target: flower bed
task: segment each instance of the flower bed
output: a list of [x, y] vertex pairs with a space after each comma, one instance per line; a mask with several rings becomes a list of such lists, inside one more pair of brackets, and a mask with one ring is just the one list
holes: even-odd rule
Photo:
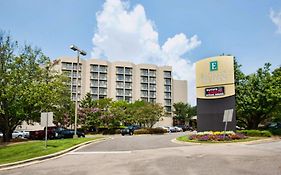
[[189, 140], [200, 141], [228, 141], [244, 139], [245, 139], [248, 137], [241, 133], [236, 133], [232, 131], [227, 131], [225, 132], [225, 136], [224, 138], [224, 134], [223, 130], [222, 132], [217, 131], [215, 132], [210, 131], [206, 132], [199, 132], [195, 134], [189, 135], [188, 138]]

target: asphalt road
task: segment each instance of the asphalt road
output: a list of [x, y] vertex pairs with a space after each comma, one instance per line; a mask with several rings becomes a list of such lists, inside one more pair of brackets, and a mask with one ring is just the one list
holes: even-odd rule
[[170, 140], [177, 137], [181, 134], [169, 134], [171, 135], [141, 136], [125, 136], [127, 137], [114, 136], [113, 139], [107, 141], [89, 145], [61, 157], [54, 159], [45, 161], [24, 167], [10, 170], [0, 171], [0, 175], [18, 175], [22, 174], [31, 175], [67, 175], [109, 175], [113, 174], [128, 175], [132, 174], [137, 175], [169, 175], [173, 174], [198, 175], [281, 175], [281, 141], [255, 144], [244, 143], [226, 144], [189, 144], [185, 145], [173, 143]]

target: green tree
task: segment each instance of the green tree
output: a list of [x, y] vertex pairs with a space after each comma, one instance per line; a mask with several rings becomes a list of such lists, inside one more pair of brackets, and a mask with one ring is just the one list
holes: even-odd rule
[[175, 116], [174, 118], [179, 121], [186, 123], [190, 123], [189, 122], [191, 118], [191, 117], [196, 115], [196, 106], [192, 107], [190, 104], [181, 102], [177, 102], [179, 103], [174, 103], [173, 106], [175, 110], [174, 111]]
[[280, 104], [281, 97], [280, 84], [278, 84], [279, 76], [279, 70], [273, 71], [276, 73], [272, 74], [270, 71], [270, 64], [266, 63], [263, 68], [258, 69], [256, 73], [245, 76], [240, 76], [240, 77], [236, 75], [236, 99], [237, 115], [237, 119], [239, 124], [248, 128], [249, 129], [257, 129], [259, 124], [271, 119]]
[[49, 59], [38, 49], [34, 49], [30, 46], [26, 45], [21, 49], [16, 41], [12, 41], [11, 37], [0, 31], [0, 107], [0, 127], [3, 133], [3, 141], [9, 141], [15, 128], [23, 122], [21, 121], [38, 121], [40, 117], [40, 112], [49, 111], [60, 108], [63, 100], [66, 94], [70, 97], [69, 91], [63, 77], [58, 75], [52, 74], [51, 69], [52, 64]]

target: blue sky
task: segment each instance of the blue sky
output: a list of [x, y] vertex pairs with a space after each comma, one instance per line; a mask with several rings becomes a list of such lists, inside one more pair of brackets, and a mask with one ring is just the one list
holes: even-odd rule
[[[75, 44], [89, 53], [86, 58], [92, 57], [113, 60], [123, 59], [138, 62], [175, 65], [176, 69], [181, 71], [176, 72], [176, 77], [180, 79], [187, 79], [194, 82], [194, 76], [185, 76], [185, 74], [192, 74], [193, 63], [202, 58], [219, 55], [223, 53], [235, 55], [242, 66], [242, 70], [248, 74], [263, 66], [267, 62], [271, 62], [274, 68], [281, 64], [281, 28], [277, 28], [281, 26], [281, 0], [258, 0], [254, 1], [246, 0], [185, 0], [160, 0], [110, 1], [106, 2], [101, 0], [94, 1], [90, 0], [51, 0], [47, 1], [29, 0], [12, 0], [6, 1], [0, 0], [0, 29], [9, 32], [15, 40], [28, 43], [41, 48], [46, 55], [52, 58], [63, 56], [76, 56], [69, 48], [69, 44]], [[176, 62], [183, 63], [177, 66]]]

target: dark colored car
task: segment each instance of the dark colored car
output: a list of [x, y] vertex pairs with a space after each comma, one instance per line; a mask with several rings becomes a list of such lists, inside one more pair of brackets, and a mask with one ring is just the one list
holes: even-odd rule
[[183, 132], [188, 131], [193, 131], [193, 128], [185, 125], [177, 125], [177, 127], [182, 128]]
[[[29, 133], [29, 138], [33, 140], [40, 140], [45, 139], [45, 137], [46, 129], [44, 128], [43, 130], [31, 131]], [[55, 126], [50, 126], [52, 127], [48, 127], [47, 132], [48, 139], [54, 139], [55, 137], [55, 133], [58, 131], [63, 129], [64, 128], [60, 128]]]
[[[74, 134], [74, 130], [64, 129], [65, 130], [61, 130], [57, 132], [56, 133], [56, 138], [60, 139], [65, 138], [73, 138]], [[77, 136], [80, 137], [85, 137], [85, 134], [83, 132], [77, 131]]]
[[123, 136], [128, 134], [129, 135], [133, 135], [135, 130], [137, 130], [141, 128], [140, 126], [135, 125], [132, 125], [128, 126], [125, 128], [121, 130], [121, 135]]

